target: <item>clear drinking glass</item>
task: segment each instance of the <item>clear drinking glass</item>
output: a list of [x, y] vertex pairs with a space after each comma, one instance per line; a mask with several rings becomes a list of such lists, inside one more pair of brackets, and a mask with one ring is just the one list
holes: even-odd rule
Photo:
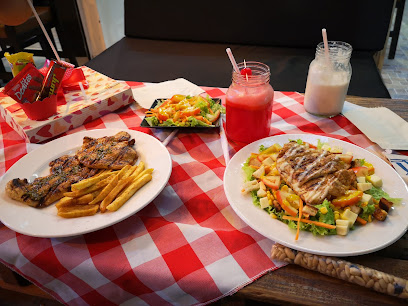
[[[246, 67], [251, 69], [252, 75], [247, 76], [233, 71], [232, 76], [232, 82], [226, 94], [226, 133], [228, 138], [239, 143], [249, 143], [262, 138], [269, 136], [272, 112], [273, 104], [274, 91], [272, 87], [269, 83], [270, 75], [270, 68], [261, 62], [246, 62]], [[243, 62], [238, 64], [240, 72], [245, 67]]]
[[352, 50], [352, 46], [348, 43], [336, 41], [328, 41], [329, 58], [326, 56], [323, 42], [319, 43], [316, 49], [315, 59], [310, 63], [306, 86], [304, 104], [306, 111], [312, 114], [320, 116], [331, 117], [341, 113], [344, 103], [352, 73], [350, 61]]

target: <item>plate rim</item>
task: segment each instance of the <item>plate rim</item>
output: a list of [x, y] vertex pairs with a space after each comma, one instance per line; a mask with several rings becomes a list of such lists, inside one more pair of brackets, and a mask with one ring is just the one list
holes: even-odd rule
[[[156, 192], [150, 196], [150, 199], [145, 201], [144, 205], [138, 205], [135, 210], [129, 212], [120, 217], [114, 218], [104, 224], [102, 224], [80, 231], [73, 231], [69, 233], [53, 234], [32, 234], [26, 230], [22, 230], [10, 223], [10, 220], [4, 220], [4, 215], [1, 214], [4, 203], [0, 203], [0, 222], [10, 229], [18, 233], [33, 237], [48, 238], [60, 238], [71, 237], [93, 232], [116, 224], [130, 217], [148, 205], [160, 194], [167, 184], [172, 172], [172, 161], [170, 153], [164, 145], [156, 138], [146, 133], [140, 131], [123, 128], [105, 128], [101, 129], [82, 130], [53, 140], [33, 150], [25, 155], [10, 167], [0, 180], [0, 193], [6, 197], [4, 188], [9, 180], [13, 178], [9, 176], [19, 167], [19, 163], [24, 163], [30, 160], [30, 155], [38, 154], [38, 152], [45, 151], [49, 148], [57, 144], [77, 138], [83, 138], [83, 136], [93, 136], [93, 134], [104, 134], [95, 137], [111, 136], [121, 131], [128, 132], [132, 138], [136, 138], [135, 134], [139, 134], [142, 138], [150, 139], [156, 145], [168, 153], [164, 156], [161, 156], [165, 162], [164, 167], [166, 171], [163, 181], [160, 187], [156, 189]], [[91, 220], [92, 216], [68, 219], [61, 218], [55, 215], [55, 217], [65, 221], [74, 220], [78, 220], [88, 218]], [[50, 160], [57, 158], [65, 153], [58, 153], [48, 158]], [[25, 204], [11, 199], [10, 200], [23, 207]], [[45, 209], [55, 205], [55, 203], [47, 207], [40, 209]], [[68, 151], [76, 149], [72, 146]], [[37, 209], [27, 205], [26, 206], [31, 209]], [[47, 163], [47, 158], [45, 158], [43, 163]], [[140, 162], [140, 158], [139, 156], [138, 162]], [[30, 177], [28, 175], [24, 177]], [[135, 144], [137, 147], [137, 142]]]
[[[254, 230], [269, 239], [298, 251], [302, 251], [319, 255], [344, 257], [345, 256], [353, 256], [371, 253], [382, 249], [390, 245], [402, 237], [408, 231], [408, 222], [405, 223], [405, 229], [388, 241], [380, 244], [378, 246], [367, 249], [362, 249], [350, 252], [336, 252], [315, 250], [297, 245], [294, 239], [295, 234], [293, 234], [293, 241], [282, 240], [279, 236], [269, 235], [259, 230], [258, 226], [253, 224], [253, 221], [248, 219], [248, 218], [231, 199], [232, 196], [229, 192], [229, 187], [226, 180], [231, 171], [229, 167], [232, 167], [236, 159], [240, 158], [238, 153], [245, 148], [250, 148], [256, 145], [258, 149], [262, 142], [270, 141], [271, 142], [279, 142], [279, 140], [273, 140], [278, 138], [289, 139], [289, 138], [298, 139], [304, 137], [313, 137], [317, 142], [317, 139], [325, 139], [346, 144], [364, 151], [364, 153], [374, 157], [376, 161], [375, 163], [379, 162], [390, 170], [392, 170], [397, 180], [403, 183], [406, 190], [400, 191], [408, 196], [408, 187], [397, 173], [391, 166], [374, 154], [367, 150], [352, 143], [348, 142], [328, 136], [308, 133], [304, 133], [302, 134], [285, 134], [270, 136], [253, 142], [240, 149], [231, 159], [224, 173], [223, 179], [224, 189], [227, 199], [233, 209], [244, 222]], [[250, 198], [250, 210], [256, 209], [260, 211], [260, 208], [255, 206]], [[319, 239], [330, 238], [330, 236], [326, 236], [322, 237], [313, 237]], [[403, 202], [407, 202], [408, 198], [404, 197]], [[312, 233], [306, 232], [301, 232], [303, 233], [312, 235]], [[279, 222], [281, 224], [288, 228], [286, 224]], [[242, 169], [239, 169], [241, 175], [242, 177]], [[245, 161], [241, 160], [240, 165]], [[404, 204], [406, 209], [408, 209], [405, 203]], [[239, 186], [236, 190], [240, 190]], [[262, 213], [267, 213], [262, 211]], [[333, 235], [334, 237], [338, 235]]]

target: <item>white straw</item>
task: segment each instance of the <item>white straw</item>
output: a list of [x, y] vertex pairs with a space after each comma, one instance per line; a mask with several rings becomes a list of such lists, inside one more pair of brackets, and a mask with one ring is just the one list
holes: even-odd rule
[[176, 129], [172, 131], [166, 138], [162, 143], [164, 146], [168, 146], [166, 145], [174, 138], [178, 131], [178, 129]]
[[86, 103], [88, 103], [88, 99], [89, 100], [87, 95], [84, 89], [82, 82], [78, 82], [80, 88], [82, 93], [82, 95]]
[[328, 41], [327, 36], [327, 32], [325, 28], [323, 28], [322, 31], [323, 40], [324, 44], [326, 60], [329, 62], [330, 60], [329, 54]]
[[34, 7], [30, 0], [27, 0], [28, 3], [42, 30], [50, 46], [51, 47], [57, 61], [61, 61], [61, 60], [50, 38], [43, 24]]
[[235, 71], [235, 72], [239, 73], [240, 71], [234, 57], [230, 48], [227, 48], [226, 51], [229, 58], [232, 64]]
[[220, 133], [221, 145], [223, 152], [225, 161], [225, 165], [227, 166], [230, 160], [230, 157], [228, 147], [228, 143], [224, 128], [223, 127], [223, 117], [221, 114], [220, 123]]
[[65, 114], [68, 114], [71, 102], [69, 101], [67, 102], [66, 103]]

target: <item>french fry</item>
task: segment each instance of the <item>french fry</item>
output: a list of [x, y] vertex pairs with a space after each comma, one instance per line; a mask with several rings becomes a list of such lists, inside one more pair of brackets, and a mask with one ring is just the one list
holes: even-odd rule
[[56, 207], [58, 208], [64, 206], [71, 205], [69, 204], [73, 198], [72, 197], [68, 197], [66, 196], [62, 198], [56, 203]]
[[96, 214], [99, 208], [99, 205], [72, 205], [70, 206], [64, 206], [58, 209], [58, 215], [64, 218], [73, 218], [86, 216], [90, 216]]
[[76, 183], [71, 185], [71, 190], [81, 190], [89, 187], [103, 180], [112, 174], [110, 173], [112, 172], [107, 172], [99, 175], [93, 176], [89, 178], [82, 180]]
[[152, 179], [152, 174], [148, 173], [140, 177], [126, 188], [121, 194], [120, 196], [116, 198], [113, 202], [106, 207], [107, 210], [112, 211], [117, 211], [129, 198], [135, 194], [135, 192], [145, 185], [148, 182]]
[[87, 194], [80, 197], [75, 198], [67, 197], [62, 198], [56, 205], [57, 208], [74, 205], [85, 205], [89, 203], [93, 200], [94, 196], [90, 193], [91, 194]]
[[[117, 175], [115, 175], [114, 179], [107, 185], [104, 187], [97, 197], [96, 197], [88, 204], [95, 204], [103, 200], [111, 191], [118, 183], [119, 179], [119, 174]], [[100, 207], [102, 212], [102, 207]]]
[[137, 174], [130, 176], [134, 179], [132, 180], [136, 180], [141, 177], [145, 175], [146, 174], [150, 174], [155, 170], [152, 168], [148, 168], [150, 169], [146, 169]]
[[69, 197], [79, 197], [84, 195], [90, 193], [94, 192], [104, 187], [110, 183], [114, 178], [117, 175], [115, 174], [111, 174], [108, 177], [91, 186], [84, 189], [78, 190], [76, 190], [69, 192], [64, 193], [64, 196]]
[[[123, 189], [134, 179], [132, 177], [128, 177], [119, 181], [118, 183], [109, 193], [104, 199], [101, 204], [100, 204], [103, 209], [104, 210], [115, 198], [120, 192]], [[102, 210], [101, 208], [101, 212], [103, 212]]]
[[133, 165], [132, 167], [131, 165], [123, 175], [121, 178], [122, 179], [124, 179], [128, 177], [134, 172], [137, 167], [137, 165]]
[[112, 172], [111, 171], [110, 169], [100, 169], [100, 172], [99, 170], [98, 175], [103, 174], [108, 172]]
[[127, 165], [121, 169], [118, 174], [118, 178], [121, 179], [128, 171], [131, 167], [130, 165]]
[[134, 171], [128, 176], [132, 176], [134, 177], [138, 175], [144, 170], [145, 166], [145, 165], [142, 161], [135, 167]]

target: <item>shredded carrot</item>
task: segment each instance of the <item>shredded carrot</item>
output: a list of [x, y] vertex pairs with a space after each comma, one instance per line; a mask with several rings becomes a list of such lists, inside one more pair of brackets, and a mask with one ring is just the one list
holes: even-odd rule
[[298, 240], [299, 236], [300, 228], [300, 224], [302, 216], [303, 206], [303, 202], [300, 198], [299, 200], [299, 214], [297, 228], [297, 232], [295, 238], [296, 242]]
[[253, 166], [255, 165], [251, 165], [249, 166], [255, 169], [259, 169], [261, 167]]
[[[330, 229], [335, 229], [336, 227], [335, 225], [331, 225], [321, 222], [304, 219], [300, 219], [301, 222], [313, 224], [317, 226], [318, 226]], [[289, 220], [298, 221], [298, 217], [295, 217], [287, 216], [286, 215], [282, 217], [282, 219]]]
[[368, 222], [360, 217], [357, 217], [356, 221], [362, 225], [366, 225], [367, 223]]
[[203, 118], [203, 121], [208, 124], [211, 125], [211, 122], [205, 118]]

